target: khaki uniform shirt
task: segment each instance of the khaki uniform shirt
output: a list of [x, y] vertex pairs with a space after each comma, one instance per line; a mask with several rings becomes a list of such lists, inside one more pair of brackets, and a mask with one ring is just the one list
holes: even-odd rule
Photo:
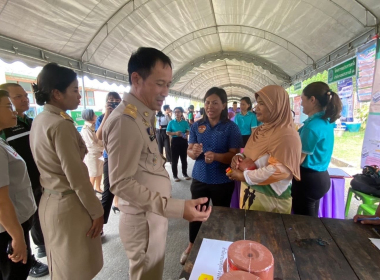
[[154, 130], [154, 112], [147, 107], [135, 97], [131, 94], [124, 94], [122, 103], [113, 111], [107, 120], [103, 129], [103, 141], [108, 157], [111, 192], [121, 198], [119, 205], [120, 210], [129, 214], [136, 214], [146, 212], [151, 212], [169, 218], [183, 218], [185, 200], [171, 198], [171, 184], [168, 173], [164, 167], [165, 161], [159, 153]]
[[67, 114], [57, 107], [47, 104], [44, 107], [44, 111], [37, 116], [33, 123], [30, 136], [31, 149], [40, 173], [40, 181], [43, 188], [58, 192], [65, 192], [73, 189], [83, 205], [86, 209], [93, 220], [103, 216], [103, 208], [99, 200], [94, 193], [89, 177], [87, 168], [83, 161], [83, 157], [87, 151], [85, 144], [81, 136], [76, 129], [72, 120]]
[[102, 141], [97, 138], [96, 136], [95, 129], [95, 125], [90, 123], [86, 121], [85, 124], [82, 129], [81, 134], [82, 137], [86, 145], [89, 154], [96, 154], [96, 155], [103, 153], [104, 148], [103, 145]]

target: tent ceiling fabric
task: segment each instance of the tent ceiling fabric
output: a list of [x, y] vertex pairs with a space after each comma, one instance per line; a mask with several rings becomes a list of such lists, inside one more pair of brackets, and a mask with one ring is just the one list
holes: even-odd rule
[[[380, 12], [380, 0], [274, 0], [270, 1], [254, 0], [106, 0], [36, 0], [32, 1], [10, 0], [0, 0], [0, 34], [74, 59], [125, 74], [127, 74], [127, 64], [131, 53], [141, 46], [150, 46], [162, 50], [173, 60], [174, 83], [171, 89], [201, 99], [208, 87], [223, 85], [234, 97], [250, 93], [244, 87], [250, 87], [254, 92], [267, 84], [280, 84], [289, 77], [299, 72], [346, 43], [364, 33], [379, 24]], [[225, 53], [230, 52], [238, 53], [259, 58], [265, 62], [257, 63], [236, 57], [231, 58], [216, 56], [214, 60], [209, 54]], [[208, 58], [200, 63], [193, 63], [202, 58]]]

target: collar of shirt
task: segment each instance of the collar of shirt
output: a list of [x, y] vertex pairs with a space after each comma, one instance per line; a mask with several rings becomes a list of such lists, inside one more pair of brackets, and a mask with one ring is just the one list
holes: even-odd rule
[[212, 127], [208, 119], [204, 120], [205, 121], [201, 120], [196, 123], [200, 124], [197, 126], [205, 124], [211, 128], [212, 129], [216, 128], [218, 126], [223, 122], [220, 120], [219, 121], [216, 125]]
[[44, 107], [44, 111], [50, 112], [55, 114], [60, 115], [60, 114], [63, 110], [53, 105], [47, 104], [45, 104]]
[[17, 120], [26, 124], [29, 125], [28, 121], [30, 118], [25, 114], [24, 113], [24, 117], [19, 117], [21, 116], [17, 115]]
[[318, 112], [309, 117], [303, 122], [305, 125], [310, 122], [314, 119], [322, 117], [324, 115], [325, 111], [322, 111]]
[[149, 120], [152, 126], [154, 126], [155, 118], [155, 111], [150, 109], [132, 94], [130, 93], [124, 93], [123, 98], [127, 103], [127, 104], [130, 103], [136, 106], [138, 112], [145, 120]]
[[94, 124], [91, 123], [87, 121], [86, 120], [84, 124], [88, 127], [92, 129], [94, 129]]

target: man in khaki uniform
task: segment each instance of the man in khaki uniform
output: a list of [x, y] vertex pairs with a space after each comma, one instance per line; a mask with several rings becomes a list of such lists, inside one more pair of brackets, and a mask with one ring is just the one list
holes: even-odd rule
[[200, 209], [200, 205], [206, 202], [207, 198], [187, 201], [171, 198], [171, 184], [168, 173], [163, 166], [165, 162], [158, 150], [154, 129], [154, 111], [160, 109], [165, 98], [168, 94], [172, 76], [171, 61], [164, 53], [152, 48], [140, 48], [131, 56], [128, 67], [131, 90], [129, 94], [124, 94], [122, 103], [112, 112], [103, 129], [103, 139], [106, 150], [109, 156], [109, 166], [111, 191], [120, 198], [119, 207], [121, 211], [119, 228], [120, 236], [130, 263], [130, 280], [161, 280], [163, 271], [165, 247], [168, 223], [166, 218], [183, 218], [189, 221], [206, 221], [212, 209]]

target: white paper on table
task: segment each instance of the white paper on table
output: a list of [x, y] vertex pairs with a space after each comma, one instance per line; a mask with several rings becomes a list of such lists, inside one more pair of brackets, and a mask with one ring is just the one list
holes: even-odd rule
[[372, 243], [380, 250], [380, 239], [373, 238], [369, 238]]
[[227, 253], [229, 246], [234, 242], [216, 240], [212, 239], [208, 239], [204, 238], [200, 248], [191, 274], [189, 280], [197, 280], [202, 273], [206, 274], [211, 275], [217, 280], [223, 275], [223, 263], [227, 257]]

